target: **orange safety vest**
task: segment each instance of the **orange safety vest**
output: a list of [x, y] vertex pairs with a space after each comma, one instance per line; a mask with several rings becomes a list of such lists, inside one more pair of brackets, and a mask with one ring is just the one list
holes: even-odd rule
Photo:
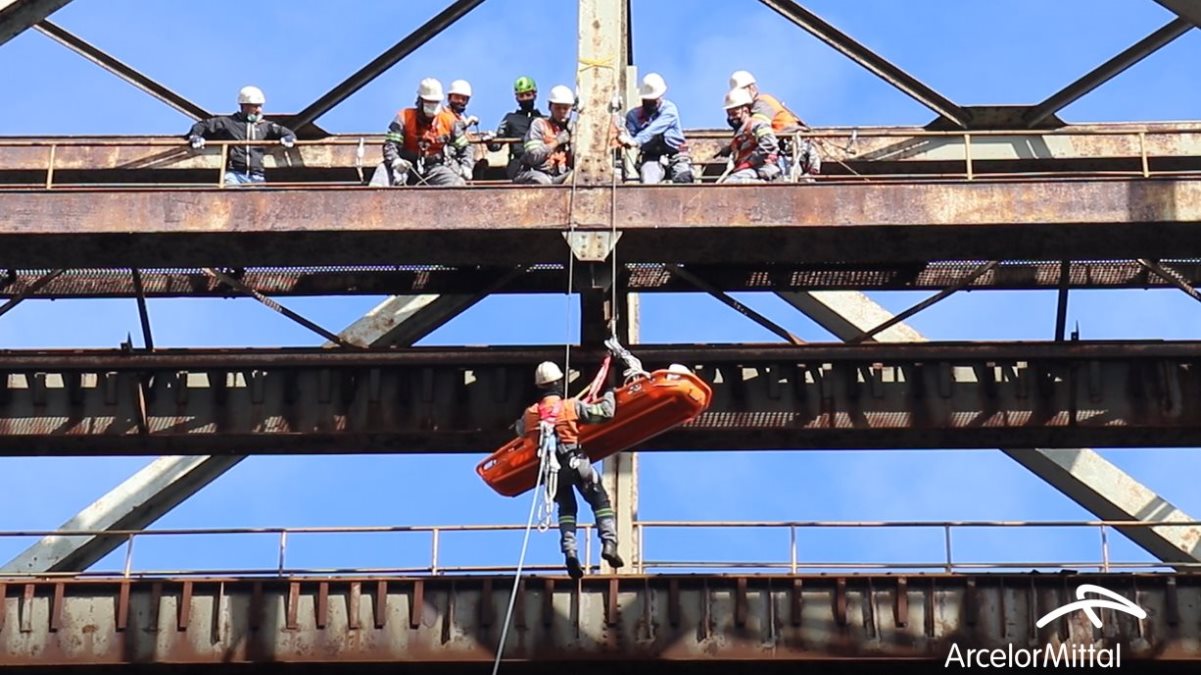
[[[418, 111], [414, 108], [402, 110], [401, 115], [404, 132], [404, 149], [419, 156], [436, 156], [441, 155], [445, 145], [450, 142], [455, 130], [456, 120], [453, 113], [447, 109], [441, 110], [433, 120], [427, 123], [418, 115]], [[428, 146], [423, 149], [423, 144]]]
[[795, 130], [795, 128], [802, 125], [801, 119], [788, 109], [777, 99], [773, 96], [761, 93], [756, 97], [756, 102], [763, 102], [771, 111], [770, 117], [773, 130], [777, 135], [787, 130]]
[[[733, 160], [736, 168], [745, 165], [749, 165], [750, 158], [758, 150], [758, 139], [755, 133], [755, 127], [760, 124], [766, 125], [765, 121], [760, 117], [752, 115], [737, 132], [731, 143]], [[775, 162], [777, 158], [773, 156], [764, 159], [769, 163]]]
[[[567, 152], [560, 147], [550, 154], [541, 170], [551, 174], [559, 174], [571, 166], [570, 159]], [[534, 124], [541, 122], [543, 142], [548, 145], [556, 139], [558, 133], [566, 127], [560, 126], [550, 118], [542, 118], [535, 120]]]
[[538, 403], [532, 405], [526, 409], [524, 417], [523, 428], [526, 436], [537, 440], [539, 433], [539, 425], [542, 420], [553, 421], [556, 434], [561, 442], [566, 445], [574, 445], [579, 443], [579, 427], [576, 407], [573, 400], [565, 400], [556, 394], [546, 397]]

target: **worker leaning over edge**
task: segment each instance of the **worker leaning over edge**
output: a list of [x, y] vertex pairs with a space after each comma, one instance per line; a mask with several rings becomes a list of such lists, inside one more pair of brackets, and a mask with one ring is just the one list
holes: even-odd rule
[[[460, 79], [452, 82], [447, 92], [447, 106], [459, 124], [461, 133], [466, 136], [468, 129], [479, 125], [479, 117], [466, 114], [466, 110], [472, 96], [472, 88], [468, 81]], [[477, 159], [476, 150], [474, 146], [469, 143], [459, 158], [459, 167], [463, 178], [467, 181], [472, 180]], [[479, 134], [479, 142], [489, 142], [493, 137], [491, 132], [484, 132]]]
[[515, 183], [548, 185], [564, 183], [570, 177], [573, 166], [573, 154], [571, 146], [571, 133], [568, 127], [571, 113], [576, 103], [574, 93], [567, 86], [559, 85], [552, 88], [549, 98], [550, 116], [533, 120], [525, 137], [521, 159], [522, 168], [514, 179]]
[[[509, 180], [514, 180], [522, 168], [521, 157], [524, 152], [524, 139], [535, 118], [543, 117], [542, 112], [536, 108], [537, 86], [533, 79], [523, 75], [514, 82], [514, 95], [519, 107], [516, 111], [507, 113], [496, 129], [495, 138], [516, 138], [517, 142], [509, 145], [509, 159], [506, 168], [506, 175]], [[490, 143], [488, 149], [493, 152], [499, 151], [502, 146], [498, 143]]]
[[[756, 77], [748, 71], [740, 70], [731, 74], [728, 87], [745, 89], [751, 96], [754, 102], [752, 110], [754, 114], [760, 115], [771, 121], [773, 133], [777, 137], [780, 148], [782, 170], [788, 175], [793, 152], [793, 136], [808, 129], [807, 125], [790, 109], [775, 96], [761, 92], [758, 87]], [[800, 148], [798, 173], [804, 175], [812, 175], [820, 173], [820, 155], [811, 140], [805, 140]]]
[[370, 183], [374, 186], [400, 186], [422, 183], [434, 186], [461, 186], [466, 184], [462, 174], [463, 158], [469, 148], [468, 140], [454, 114], [442, 106], [443, 88], [439, 79], [427, 78], [420, 82], [414, 107], [399, 111], [389, 126], [382, 149], [383, 163], [377, 170]]
[[576, 398], [564, 398], [566, 386], [564, 375], [557, 364], [548, 361], [539, 364], [535, 372], [535, 383], [541, 392], [539, 401], [527, 408], [514, 427], [518, 437], [528, 437], [541, 445], [541, 427], [544, 422], [553, 430], [555, 453], [559, 465], [557, 490], [554, 497], [558, 510], [561, 548], [569, 575], [576, 580], [583, 575], [576, 539], [578, 506], [574, 492], [578, 490], [593, 511], [602, 548], [601, 556], [615, 569], [625, 564], [617, 552], [618, 542], [614, 510], [599, 473], [581, 448], [579, 425], [611, 421], [616, 413], [616, 400], [613, 390], [606, 391], [596, 403], [585, 403]]
[[[286, 148], [292, 148], [296, 140], [294, 132], [286, 127], [263, 119], [262, 109], [266, 99], [263, 92], [255, 86], [245, 86], [238, 93], [239, 112], [196, 122], [188, 133], [186, 138], [192, 148], [198, 150], [204, 148], [207, 140], [238, 141], [277, 140]], [[260, 145], [231, 145], [229, 149], [224, 184], [230, 185], [265, 183], [265, 176], [263, 163], [264, 147]]]
[[731, 89], [726, 95], [724, 103], [728, 125], [736, 132], [729, 147], [733, 165], [724, 182], [741, 183], [773, 182], [783, 175], [778, 163], [779, 147], [769, 121], [762, 116], [752, 113], [753, 101], [750, 94], [744, 89]]
[[674, 183], [693, 183], [691, 161], [678, 110], [674, 103], [664, 98], [668, 86], [658, 73], [650, 73], [643, 78], [639, 91], [642, 105], [627, 112], [624, 132], [619, 135], [619, 141], [624, 147], [638, 150], [637, 165], [640, 179], [643, 184], [658, 184], [668, 175]]

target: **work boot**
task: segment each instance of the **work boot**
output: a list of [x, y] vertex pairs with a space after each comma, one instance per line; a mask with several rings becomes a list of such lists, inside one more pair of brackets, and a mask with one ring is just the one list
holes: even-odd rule
[[575, 580], [582, 578], [583, 571], [579, 560], [575, 553], [567, 553], [565, 556], [565, 563], [569, 576]]
[[617, 552], [617, 546], [616, 542], [607, 539], [603, 544], [601, 556], [607, 562], [614, 568], [620, 568], [624, 566], [624, 562]]

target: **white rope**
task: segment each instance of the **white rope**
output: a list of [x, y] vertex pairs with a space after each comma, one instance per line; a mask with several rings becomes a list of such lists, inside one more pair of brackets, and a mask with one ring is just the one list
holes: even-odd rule
[[[539, 468], [519, 560], [496, 654], [492, 675], [498, 673], [512, 617], [517, 591], [540, 498], [544, 498], [539, 531], [548, 529], [554, 513], [554, 498], [558, 488], [558, 475], [560, 467], [557, 457], [557, 439], [552, 428], [545, 422], [540, 422], [539, 459]], [[570, 386], [571, 332], [572, 323], [571, 298], [574, 285], [574, 253], [569, 246], [567, 283], [565, 295], [565, 348], [564, 379], [562, 396], [566, 405]], [[574, 202], [578, 172], [573, 168], [571, 178], [571, 206], [569, 210], [569, 237], [575, 231]], [[572, 119], [568, 123], [574, 137], [575, 120]], [[547, 479], [544, 491], [542, 479], [545, 473]]]
[[496, 654], [492, 675], [496, 675], [499, 670], [510, 625], [522, 572], [527, 552], [530, 535], [533, 525], [535, 513], [542, 493], [539, 489], [541, 487], [543, 474], [547, 463], [547, 455], [541, 451], [542, 444], [540, 441], [540, 456], [539, 469], [523, 540], [520, 556], [514, 579], [509, 601]]

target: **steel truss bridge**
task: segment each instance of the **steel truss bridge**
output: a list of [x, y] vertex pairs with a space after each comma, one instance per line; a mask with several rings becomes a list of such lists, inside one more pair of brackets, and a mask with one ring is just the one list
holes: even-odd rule
[[[924, 127], [810, 129], [797, 137], [819, 147], [825, 168], [812, 183], [720, 186], [722, 130], [689, 131], [702, 176], [694, 186], [625, 185], [611, 150], [606, 102], [635, 95], [628, 0], [578, 0], [580, 61], [617, 63], [618, 77], [582, 68], [576, 170], [570, 186], [516, 187], [503, 181], [504, 152], [485, 151], [469, 187], [378, 190], [363, 185], [379, 135], [330, 134], [315, 124], [324, 114], [484, 2], [458, 0], [298, 113], [273, 117], [299, 131], [297, 147], [266, 152], [271, 183], [251, 190], [222, 188], [227, 142], [193, 152], [176, 137], [0, 137], [0, 318], [20, 303], [61, 298], [133, 298], [139, 302], [142, 339], [111, 350], [0, 350], [0, 456], [163, 455], [53, 532], [8, 532], [33, 544], [0, 570], [0, 669], [140, 672], [478, 672], [495, 658], [514, 578], [510, 567], [455, 563], [439, 555], [439, 541], [492, 526], [169, 531], [148, 526], [246, 457], [258, 453], [470, 453], [503, 440], [511, 413], [531, 398], [528, 370], [559, 352], [543, 347], [413, 347], [416, 342], [491, 294], [580, 292], [582, 314], [575, 377], [596, 363], [613, 320], [629, 345], [638, 342], [638, 297], [647, 292], [709, 293], [779, 337], [772, 345], [639, 345], [637, 352], [649, 366], [686, 363], [714, 385], [712, 409], [638, 451], [995, 447], [1097, 516], [1089, 523], [674, 523], [637, 520], [637, 456], [628, 451], [604, 463], [629, 566], [615, 571], [589, 557], [589, 576], [575, 584], [553, 567], [535, 564], [516, 586], [504, 671], [608, 673], [615, 666], [689, 672], [905, 672], [940, 667], [953, 649], [1119, 648], [1134, 670], [1192, 673], [1201, 657], [1201, 523], [1086, 447], [1201, 446], [1201, 342], [1069, 340], [1066, 311], [1074, 289], [1175, 289], [1201, 301], [1201, 123], [1068, 124], [1058, 111], [1201, 24], [1201, 9], [1186, 0], [1153, 0], [1171, 12], [1171, 21], [1042, 101], [1016, 106], [964, 106], [944, 96], [793, 0], [758, 1], [933, 111]], [[252, 297], [322, 336], [322, 348], [156, 349], [146, 298]], [[904, 321], [957, 292], [1056, 290], [1058, 303], [1041, 342], [931, 342]], [[967, 561], [954, 554], [952, 531], [1018, 527], [1092, 527], [1100, 534], [1098, 558], [1085, 561]], [[34, 29], [195, 120], [211, 114], [48, 18], [71, 0], [0, 0], [0, 43]], [[384, 532], [422, 537], [429, 564], [373, 569], [299, 566], [288, 559], [288, 537]], [[134, 543], [160, 537], [219, 535], [278, 537], [278, 558], [235, 570], [144, 567]], [[812, 528], [926, 528], [945, 534], [945, 549], [911, 561], [849, 561], [796, 543]], [[682, 560], [647, 557], [646, 540], [672, 527], [773, 529], [781, 535], [781, 555], [769, 560]], [[286, 306], [289, 296], [390, 295], [388, 300], [342, 331], [321, 326]], [[742, 291], [774, 293], [843, 342], [810, 344], [729, 294]], [[1102, 609], [1099, 629], [1080, 611], [1038, 626], [1038, 618], [1074, 600], [1082, 584], [1101, 585], [1143, 609], [1145, 617]], [[935, 292], [906, 311], [892, 315], [862, 293], [891, 289]], [[1144, 560], [1113, 560], [1107, 542], [1117, 532], [1144, 549]], [[125, 551], [120, 569], [95, 569], [113, 551]]]

